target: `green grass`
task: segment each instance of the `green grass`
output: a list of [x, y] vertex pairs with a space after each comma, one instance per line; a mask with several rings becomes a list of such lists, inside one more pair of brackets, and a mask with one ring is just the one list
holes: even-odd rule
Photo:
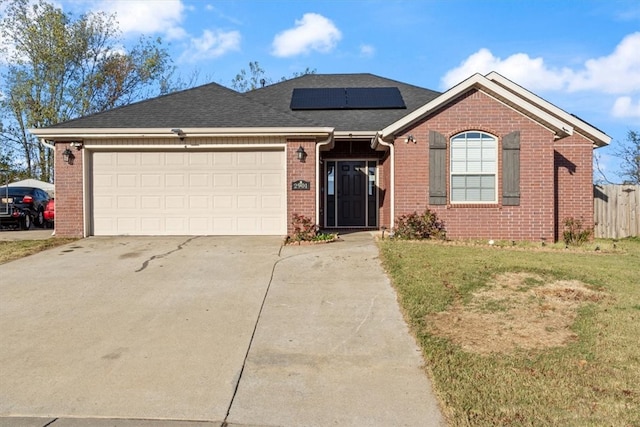
[[0, 264], [2, 264], [17, 259], [45, 250], [66, 244], [74, 241], [78, 239], [62, 238], [51, 238], [44, 240], [33, 240], [11, 241], [0, 241]]
[[[383, 262], [397, 290], [404, 313], [422, 348], [427, 370], [450, 424], [454, 426], [530, 426], [561, 425], [565, 426], [640, 425], [640, 238], [617, 241], [599, 240], [578, 249], [565, 249], [561, 243], [544, 247], [500, 242], [491, 247], [483, 242], [450, 243], [383, 240], [380, 244]], [[589, 287], [607, 293], [607, 299], [581, 304], [571, 328], [578, 338], [562, 346], [529, 350], [516, 349], [510, 353], [481, 354], [466, 350], [449, 339], [436, 334], [428, 321], [429, 315], [451, 309], [455, 306], [470, 306], [476, 292], [486, 288], [497, 275], [509, 272], [533, 273], [537, 278], [527, 278], [518, 291], [527, 292], [551, 280], [579, 280]], [[509, 308], [509, 300], [498, 300], [481, 306], [479, 311], [500, 312]], [[541, 302], [532, 297], [530, 301], [532, 310]]]

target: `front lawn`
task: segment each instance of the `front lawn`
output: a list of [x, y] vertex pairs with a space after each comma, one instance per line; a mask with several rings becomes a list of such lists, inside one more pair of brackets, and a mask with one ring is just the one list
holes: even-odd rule
[[71, 238], [52, 238], [54, 237], [44, 240], [33, 240], [11, 241], [0, 241], [0, 264], [1, 264], [33, 254], [41, 251], [63, 245], [78, 240]]
[[565, 426], [640, 425], [640, 238], [618, 241], [598, 241], [583, 248], [569, 249], [554, 245], [544, 247], [514, 245], [510, 242], [498, 244], [384, 240], [380, 242], [383, 262], [397, 290], [406, 318], [422, 348], [427, 370], [450, 424], [454, 426], [479, 426], [560, 425]]

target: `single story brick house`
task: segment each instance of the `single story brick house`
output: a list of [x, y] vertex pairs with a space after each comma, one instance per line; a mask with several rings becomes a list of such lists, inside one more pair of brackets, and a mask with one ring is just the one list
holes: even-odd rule
[[593, 149], [609, 144], [611, 138], [593, 126], [551, 104], [493, 71], [485, 76], [476, 74], [443, 93], [368, 74], [307, 75], [242, 93], [211, 83], [30, 132], [55, 149], [56, 236], [130, 235], [290, 235], [293, 214], [305, 215], [324, 229], [391, 229], [397, 216], [430, 208], [444, 221], [450, 238], [479, 238], [541, 241], [555, 241], [561, 236], [565, 217], [583, 218], [587, 227], [593, 226], [592, 163]]

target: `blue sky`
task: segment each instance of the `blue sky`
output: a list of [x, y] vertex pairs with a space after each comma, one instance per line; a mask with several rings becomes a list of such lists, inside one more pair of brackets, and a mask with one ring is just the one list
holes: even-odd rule
[[383, 0], [283, 1], [169, 0], [54, 0], [64, 10], [75, 14], [99, 10], [116, 14], [125, 40], [135, 40], [142, 34], [161, 37], [168, 46], [180, 74], [187, 79], [197, 69], [200, 83], [212, 81], [229, 86], [235, 75], [251, 61], [258, 61], [269, 77], [276, 80], [310, 68], [319, 73], [370, 73], [431, 89], [444, 90], [476, 72], [486, 73], [495, 70], [547, 100], [595, 125], [613, 138], [611, 146], [597, 151], [609, 179], [616, 180], [617, 160], [611, 156], [616, 146], [625, 139], [628, 129], [640, 130], [640, 1], [636, 0], [540, 0], [536, 1], [460, 0], [405, 1]]

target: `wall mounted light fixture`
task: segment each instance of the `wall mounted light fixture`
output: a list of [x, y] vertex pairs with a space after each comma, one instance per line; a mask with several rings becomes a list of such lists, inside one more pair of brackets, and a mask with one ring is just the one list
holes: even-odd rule
[[301, 146], [296, 150], [297, 158], [300, 162], [305, 162], [305, 160], [307, 156], [307, 154], [302, 146]]
[[66, 148], [62, 153], [62, 157], [64, 162], [68, 164], [72, 165], [75, 158], [75, 157], [72, 151], [68, 148]]
[[172, 128], [171, 131], [173, 133], [180, 137], [181, 142], [183, 139], [184, 141], [184, 139], [186, 135], [181, 128]]
[[412, 134], [409, 134], [405, 139], [405, 143], [408, 144], [410, 142], [414, 143], [415, 144], [418, 142]]

